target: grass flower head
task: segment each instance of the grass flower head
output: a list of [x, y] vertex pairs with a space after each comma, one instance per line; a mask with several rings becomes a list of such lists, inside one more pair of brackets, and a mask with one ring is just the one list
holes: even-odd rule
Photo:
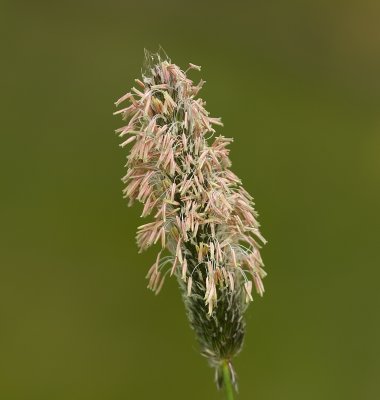
[[125, 104], [116, 114], [120, 114], [127, 123], [116, 131], [122, 140], [121, 147], [131, 145], [127, 159], [127, 173], [122, 179], [125, 185], [124, 194], [130, 205], [137, 201], [143, 204], [142, 218], [153, 214], [153, 221], [138, 227], [137, 242], [140, 252], [157, 243], [160, 247], [156, 260], [147, 273], [148, 287], [156, 293], [160, 292], [167, 276], [175, 276], [180, 284], [190, 323], [196, 333], [202, 352], [216, 369], [216, 381], [220, 387], [223, 381], [222, 365], [228, 365], [231, 380], [236, 382], [230, 359], [240, 351], [244, 339], [245, 324], [243, 316], [248, 303], [253, 299], [252, 291], [253, 286], [261, 297], [265, 290], [261, 279], [265, 277], [259, 243], [266, 243], [261, 234], [252, 197], [243, 187], [239, 178], [230, 170], [229, 147], [232, 139], [216, 134], [215, 128], [222, 125], [220, 118], [211, 117], [205, 108], [205, 103], [198, 95], [205, 81], [195, 84], [187, 76], [188, 70], [200, 71], [200, 67], [191, 63], [185, 72], [176, 65], [162, 52], [155, 54], [147, 52], [142, 80], [136, 78], [136, 85], [116, 102], [117, 106]]

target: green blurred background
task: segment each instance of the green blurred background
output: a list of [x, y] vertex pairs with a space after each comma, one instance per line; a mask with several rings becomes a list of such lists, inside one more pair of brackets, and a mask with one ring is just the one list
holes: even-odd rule
[[256, 199], [264, 236], [270, 241], [262, 252], [269, 275], [265, 281], [267, 293], [249, 308], [245, 348], [235, 362], [240, 381], [240, 399], [380, 399], [380, 312], [379, 290], [380, 276], [379, 211], [380, 187], [380, 3], [376, 1], [255, 1], [249, 2], [115, 1], [1, 1], [1, 149], [0, 399], [8, 400], [222, 399], [213, 384], [213, 373], [199, 354], [174, 280], [169, 281], [158, 298], [147, 291], [144, 277], [155, 256], [156, 249], [139, 256], [134, 240], [141, 207], [128, 208], [121, 195], [125, 154], [113, 132], [122, 122], [112, 115], [114, 101], [128, 90], [140, 74], [144, 46], [155, 51], [161, 43], [174, 62], [185, 68], [188, 62], [203, 65], [202, 73], [193, 72], [191, 77], [208, 81], [202, 93], [213, 116], [222, 116], [226, 126], [218, 132], [236, 138], [232, 148], [233, 168]]

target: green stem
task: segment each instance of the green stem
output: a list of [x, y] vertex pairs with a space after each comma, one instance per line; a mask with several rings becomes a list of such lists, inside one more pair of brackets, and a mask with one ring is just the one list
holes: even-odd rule
[[224, 385], [226, 393], [226, 399], [229, 400], [234, 400], [233, 389], [232, 383], [231, 382], [231, 378], [228, 362], [224, 361], [222, 366]]

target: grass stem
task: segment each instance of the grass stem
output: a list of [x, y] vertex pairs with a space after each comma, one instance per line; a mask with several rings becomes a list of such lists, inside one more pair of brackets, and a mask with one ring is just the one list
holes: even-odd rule
[[223, 378], [226, 395], [226, 399], [229, 400], [234, 400], [233, 388], [231, 380], [231, 376], [229, 366], [227, 361], [224, 361], [223, 364], [222, 368], [223, 374]]

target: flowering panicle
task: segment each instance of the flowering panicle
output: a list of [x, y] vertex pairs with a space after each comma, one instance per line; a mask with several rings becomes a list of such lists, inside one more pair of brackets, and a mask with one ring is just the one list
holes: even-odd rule
[[[261, 296], [264, 292], [262, 279], [266, 274], [263, 269], [259, 241], [266, 243], [261, 235], [252, 197], [242, 187], [240, 179], [228, 169], [231, 165], [228, 146], [233, 140], [222, 136], [217, 136], [209, 143], [215, 132], [214, 126], [223, 124], [219, 118], [210, 117], [204, 107], [206, 103], [197, 96], [205, 81], [194, 84], [186, 75], [188, 70], [200, 70], [199, 66], [191, 64], [185, 72], [170, 61], [166, 55], [146, 53], [145, 69], [142, 80], [136, 79], [137, 88], [133, 87], [131, 91], [120, 98], [115, 104], [129, 103], [114, 114], [120, 114], [127, 123], [116, 131], [122, 139], [121, 147], [132, 144], [127, 160], [127, 173], [122, 179], [126, 186], [123, 192], [130, 205], [136, 200], [144, 204], [142, 218], [154, 213], [154, 220], [138, 228], [137, 243], [141, 252], [157, 242], [162, 247], [147, 275], [149, 288], [158, 293], [161, 289], [167, 274], [175, 275], [180, 282], [191, 324], [195, 330], [203, 352], [216, 367], [221, 360], [230, 360], [240, 349], [244, 333], [243, 315], [247, 302], [252, 300], [252, 285]], [[168, 254], [162, 257], [164, 249]]]

